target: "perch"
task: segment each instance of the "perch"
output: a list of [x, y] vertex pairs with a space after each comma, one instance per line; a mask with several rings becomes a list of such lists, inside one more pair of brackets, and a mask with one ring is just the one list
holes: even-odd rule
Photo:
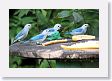
[[[22, 44], [18, 42], [19, 43], [12, 44], [14, 45], [9, 46], [9, 51], [10, 55], [14, 55], [23, 57], [32, 58], [38, 58], [53, 59], [66, 59], [66, 58], [70, 59], [77, 58], [75, 59], [80, 58], [80, 59], [87, 58], [99, 58], [99, 49], [83, 50], [79, 50], [81, 49], [77, 50], [63, 50], [65, 49], [61, 48], [61, 45], [71, 45], [77, 42], [63, 42], [50, 45], [46, 46], [39, 45], [35, 45], [37, 44], [33, 42], [32, 43], [24, 44]], [[83, 40], [81, 41], [76, 41], [79, 42], [84, 42], [89, 40]]]

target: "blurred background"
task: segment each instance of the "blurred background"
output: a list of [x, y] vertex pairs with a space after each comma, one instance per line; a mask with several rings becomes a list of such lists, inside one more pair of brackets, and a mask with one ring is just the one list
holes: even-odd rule
[[[47, 28], [53, 27], [54, 25], [58, 23], [62, 25], [64, 27], [59, 31], [61, 31], [60, 33], [63, 38], [69, 38], [72, 36], [66, 35], [64, 33], [73, 29], [81, 26], [86, 23], [89, 24], [90, 27], [88, 29], [86, 34], [92, 35], [96, 35], [94, 36], [99, 37], [99, 10], [97, 9], [10, 9], [9, 12], [9, 44], [11, 44], [12, 43], [14, 39], [17, 34], [18, 33], [23, 29], [24, 25], [29, 23], [32, 24], [32, 27], [26, 39], [27, 40], [33, 36], [37, 35], [38, 34], [43, 30]], [[65, 68], [69, 67], [74, 68], [72, 67], [81, 68], [88, 68], [99, 67], [99, 59], [85, 59], [83, 60], [50, 60], [50, 62], [53, 68], [54, 67], [61, 68], [65, 67]], [[14, 57], [10, 56], [9, 61], [10, 59], [9, 63], [10, 67], [28, 67], [49, 67], [49, 65], [45, 59], [41, 66], [36, 64], [37, 60], [38, 59], [31, 59], [29, 58], [23, 59], [20, 57]]]
[[26, 40], [38, 34], [43, 30], [47, 28], [53, 27], [54, 25], [58, 23], [62, 25], [63, 27], [63, 29], [59, 30], [62, 32], [60, 32], [62, 37], [67, 38], [71, 36], [69, 36], [64, 34], [64, 32], [66, 32], [78, 27], [79, 27], [86, 23], [90, 26], [87, 31], [87, 34], [94, 35], [98, 37], [99, 35], [99, 10], [95, 9], [63, 9], [65, 10], [61, 9], [32, 9], [10, 9], [9, 12], [9, 24], [10, 22], [9, 29], [9, 34], [10, 32], [9, 41], [10, 45], [11, 43], [14, 39], [14, 38], [17, 34], [24, 26], [24, 25], [29, 23], [32, 24], [32, 27], [26, 39]]

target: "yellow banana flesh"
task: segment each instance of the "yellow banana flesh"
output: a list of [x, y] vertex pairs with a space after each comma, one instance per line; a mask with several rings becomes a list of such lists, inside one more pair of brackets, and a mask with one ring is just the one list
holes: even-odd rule
[[70, 46], [62, 45], [61, 46], [63, 49], [68, 50], [86, 50], [99, 49], [99, 41], [87, 41], [89, 42], [81, 43], [77, 43]]
[[89, 35], [74, 35], [76, 36], [72, 36], [72, 40], [74, 41], [86, 39], [95, 39], [95, 36]]

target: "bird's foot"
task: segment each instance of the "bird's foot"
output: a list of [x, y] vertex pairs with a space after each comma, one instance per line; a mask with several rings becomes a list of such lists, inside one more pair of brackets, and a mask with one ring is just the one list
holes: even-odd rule
[[36, 42], [37, 45], [41, 45], [43, 43], [39, 42]]
[[24, 44], [26, 42], [24, 41], [20, 41], [20, 44]]

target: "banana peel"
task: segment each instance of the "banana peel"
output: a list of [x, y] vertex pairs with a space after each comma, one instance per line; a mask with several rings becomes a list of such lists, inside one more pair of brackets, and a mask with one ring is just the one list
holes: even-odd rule
[[63, 48], [65, 50], [90, 50], [99, 49], [99, 41], [90, 41], [82, 43], [77, 43], [70, 46], [62, 45], [61, 44], [61, 48]]
[[60, 40], [55, 40], [44, 43], [42, 43], [42, 46], [45, 46], [53, 44], [60, 43], [67, 42], [67, 39], [64, 39]]

